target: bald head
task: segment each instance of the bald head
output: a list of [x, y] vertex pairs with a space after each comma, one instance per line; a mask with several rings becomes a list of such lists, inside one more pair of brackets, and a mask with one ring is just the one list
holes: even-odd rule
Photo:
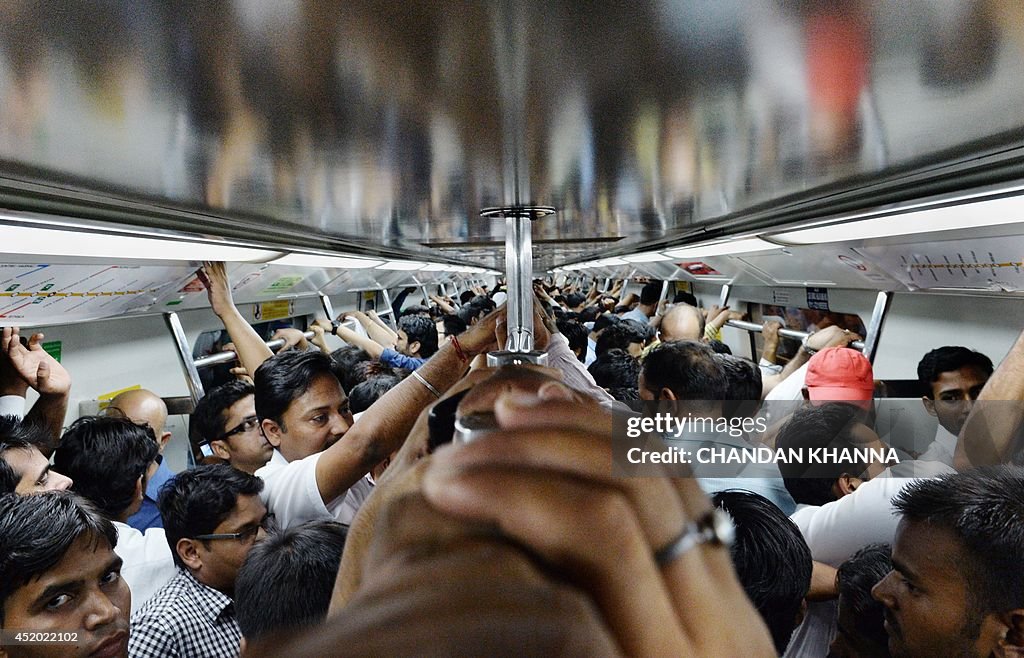
[[686, 340], [701, 340], [704, 334], [705, 326], [705, 319], [700, 310], [695, 307], [685, 304], [676, 304], [663, 316], [660, 327], [660, 341], [667, 342]]
[[170, 433], [165, 433], [164, 429], [168, 414], [166, 405], [161, 398], [154, 393], [144, 389], [134, 389], [119, 394], [112, 400], [108, 408], [116, 408], [126, 417], [136, 423], [144, 423], [149, 425], [153, 431], [161, 451], [170, 437]]

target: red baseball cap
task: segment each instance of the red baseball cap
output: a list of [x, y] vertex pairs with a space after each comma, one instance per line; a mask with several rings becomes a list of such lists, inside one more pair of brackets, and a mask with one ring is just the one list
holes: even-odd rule
[[873, 372], [870, 361], [856, 350], [844, 347], [829, 347], [819, 351], [811, 357], [808, 363], [805, 379], [809, 400], [814, 401], [855, 401], [866, 402], [872, 400], [874, 387]]

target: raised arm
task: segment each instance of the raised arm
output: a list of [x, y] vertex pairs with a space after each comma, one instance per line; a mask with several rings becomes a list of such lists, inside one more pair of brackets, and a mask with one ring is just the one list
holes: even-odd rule
[[234, 344], [241, 364], [249, 374], [255, 373], [258, 367], [267, 359], [271, 357], [273, 353], [256, 331], [242, 316], [234, 304], [224, 262], [207, 262], [197, 272], [197, 276], [207, 289], [208, 297], [213, 311], [220, 319]]
[[[384, 350], [384, 346], [369, 338], [364, 336], [353, 330], [343, 325], [339, 325], [334, 335], [348, 344], [356, 346], [367, 352], [372, 358], [376, 359], [380, 357]], [[333, 329], [332, 325], [324, 320], [316, 320], [317, 324], [324, 327], [325, 332], [329, 332]]]
[[813, 333], [807, 338], [806, 345], [797, 351], [780, 373], [763, 377], [762, 400], [776, 386], [807, 363], [811, 354], [827, 347], [838, 346], [845, 346], [854, 341], [863, 339], [857, 334], [844, 330], [838, 326], [834, 325]]
[[383, 323], [375, 311], [371, 311], [369, 314], [358, 311], [353, 311], [340, 315], [339, 320], [346, 316], [350, 316], [356, 319], [364, 329], [372, 340], [385, 347], [393, 346], [397, 340], [397, 333]]
[[21, 344], [18, 327], [3, 328], [3, 348], [9, 363], [26, 384], [39, 394], [39, 398], [25, 417], [25, 422], [35, 423], [46, 430], [50, 440], [48, 446], [38, 446], [44, 456], [49, 457], [56, 448], [61, 434], [68, 405], [71, 383], [70, 375], [59, 362], [42, 348], [43, 333], [32, 334], [27, 346]]
[[490, 314], [457, 338], [463, 354], [450, 342], [446, 342], [414, 375], [406, 378], [367, 409], [341, 440], [324, 451], [317, 464], [316, 475], [318, 488], [324, 501], [330, 501], [342, 494], [374, 466], [401, 447], [421, 411], [438, 398], [434, 392], [420, 381], [421, 377], [441, 395], [462, 376], [469, 364], [462, 357], [472, 358], [496, 347], [495, 329], [498, 318], [504, 315], [503, 308]]
[[960, 433], [954, 457], [954, 466], [960, 471], [971, 467], [1003, 463], [1009, 461], [1018, 442], [1016, 438], [1024, 420], [1024, 406], [1019, 403], [1024, 400], [1024, 332], [1021, 333], [1007, 355], [984, 385]]

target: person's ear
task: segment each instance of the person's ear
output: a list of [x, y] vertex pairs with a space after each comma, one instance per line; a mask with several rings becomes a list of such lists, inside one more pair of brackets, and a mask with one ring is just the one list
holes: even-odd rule
[[667, 387], [663, 387], [659, 392], [658, 400], [672, 400], [674, 401], [678, 399], [675, 394], [671, 389]]
[[409, 343], [407, 350], [408, 349], [409, 354], [418, 354], [420, 350], [421, 344], [419, 340]]
[[202, 560], [198, 552], [197, 547], [198, 541], [190, 538], [180, 538], [176, 544], [175, 549], [180, 560], [188, 567], [194, 571], [199, 570], [202, 566]]
[[168, 443], [172, 435], [171, 431], [164, 431], [158, 438], [158, 447], [161, 454]]
[[835, 486], [837, 498], [853, 493], [864, 482], [859, 478], [855, 477], [847, 473], [843, 473], [836, 481]]
[[927, 397], [922, 397], [922, 403], [928, 414], [934, 417], [937, 415], [935, 409], [935, 401]]
[[276, 448], [280, 447], [283, 432], [281, 429], [280, 425], [271, 419], [263, 419], [261, 422], [261, 428], [265, 437], [272, 446]]
[[1024, 609], [1015, 609], [1001, 615], [1002, 621], [1006, 628], [1005, 634], [998, 644], [995, 654], [1001, 658], [1019, 658], [1024, 657]]
[[140, 476], [136, 481], [134, 497], [133, 496], [133, 501], [140, 504], [144, 497], [145, 489], [144, 476]]
[[230, 461], [230, 449], [224, 440], [214, 440], [209, 444], [215, 455], [216, 456], [227, 461]]

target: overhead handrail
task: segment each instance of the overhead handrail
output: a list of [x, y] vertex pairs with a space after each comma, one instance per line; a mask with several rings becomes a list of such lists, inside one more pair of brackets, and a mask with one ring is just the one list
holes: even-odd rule
[[[751, 322], [740, 320], [728, 320], [724, 326], [731, 327], [753, 333], [759, 333], [763, 330], [763, 325]], [[811, 332], [796, 330], [785, 328], [780, 328], [778, 332], [780, 336], [795, 339], [801, 341], [811, 334]], [[863, 350], [865, 346], [865, 341], [853, 341], [847, 346], [859, 350]]]
[[[236, 352], [232, 351], [225, 351], [199, 358], [194, 360], [195, 369], [200, 369], [223, 363], [227, 363], [235, 361], [238, 357]], [[274, 351], [285, 345], [287, 341], [282, 338], [278, 338], [266, 342], [267, 347]], [[356, 324], [355, 320], [351, 318], [347, 318], [342, 324], [354, 329]], [[312, 331], [307, 331], [302, 334], [307, 340], [312, 339], [316, 334]]]

